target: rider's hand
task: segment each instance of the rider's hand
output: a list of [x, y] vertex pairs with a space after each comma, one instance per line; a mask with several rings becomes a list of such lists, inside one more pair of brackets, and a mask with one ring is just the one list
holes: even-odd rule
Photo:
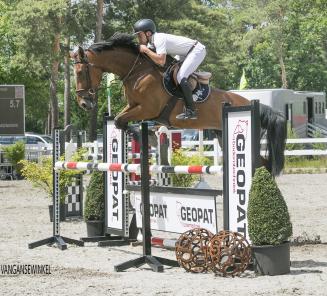
[[139, 49], [141, 53], [148, 53], [149, 52], [149, 48], [145, 45], [140, 45]]

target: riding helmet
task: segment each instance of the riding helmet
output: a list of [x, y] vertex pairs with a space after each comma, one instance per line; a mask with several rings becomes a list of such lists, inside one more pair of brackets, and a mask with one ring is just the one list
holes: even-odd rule
[[157, 32], [156, 31], [156, 27], [154, 22], [150, 19], [141, 19], [136, 22], [133, 27], [134, 31], [134, 34], [138, 34], [139, 32], [143, 32], [150, 31], [153, 33]]

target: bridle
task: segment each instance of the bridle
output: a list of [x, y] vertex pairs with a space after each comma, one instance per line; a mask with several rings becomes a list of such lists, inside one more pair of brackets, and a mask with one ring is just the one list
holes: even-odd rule
[[81, 64], [86, 65], [86, 81], [87, 85], [86, 88], [77, 89], [76, 92], [77, 95], [81, 97], [86, 97], [84, 96], [89, 95], [94, 96], [98, 90], [99, 88], [94, 89], [92, 86], [92, 84], [90, 74], [90, 68], [91, 66], [101, 68], [89, 62], [86, 56], [84, 58], [78, 61], [74, 61], [74, 65], [77, 64]]
[[[89, 95], [94, 96], [100, 88], [101, 87], [94, 88], [92, 87], [92, 83], [90, 73], [90, 67], [94, 67], [102, 69], [101, 67], [89, 62], [89, 61], [86, 55], [80, 60], [76, 61], [75, 59], [74, 64], [81, 64], [86, 65], [86, 87], [84, 88], [77, 89], [76, 92], [77, 95], [86, 99]], [[132, 73], [136, 66], [140, 56], [140, 52], [139, 52], [132, 66], [127, 74], [122, 77], [119, 78], [122, 82], [123, 86], [126, 81], [130, 78]]]

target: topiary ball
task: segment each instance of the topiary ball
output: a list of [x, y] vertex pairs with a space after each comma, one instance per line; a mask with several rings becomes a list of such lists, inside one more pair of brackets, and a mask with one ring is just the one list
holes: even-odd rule
[[176, 243], [175, 251], [177, 260], [180, 266], [184, 268], [186, 271], [196, 273], [206, 272], [210, 265], [210, 261], [208, 257], [208, 246], [209, 242], [213, 235], [211, 232], [203, 228], [196, 228], [191, 230], [184, 232], [179, 238]]
[[224, 276], [235, 276], [239, 275], [245, 271], [249, 264], [251, 257], [251, 249], [248, 242], [244, 236], [237, 232], [221, 231], [212, 237], [209, 243], [208, 249], [211, 263], [210, 267], [213, 271], [216, 274]]

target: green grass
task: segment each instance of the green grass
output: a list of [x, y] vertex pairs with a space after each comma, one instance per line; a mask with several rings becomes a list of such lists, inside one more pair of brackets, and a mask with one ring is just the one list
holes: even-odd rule
[[294, 158], [286, 157], [285, 168], [327, 168], [327, 158], [326, 156], [322, 156], [309, 158], [301, 156], [302, 157], [298, 157]]
[[316, 156], [312, 157], [300, 156], [296, 157], [292, 156], [290, 157], [286, 157], [285, 165], [285, 169], [294, 168], [316, 168], [318, 169], [327, 168], [327, 156]]

